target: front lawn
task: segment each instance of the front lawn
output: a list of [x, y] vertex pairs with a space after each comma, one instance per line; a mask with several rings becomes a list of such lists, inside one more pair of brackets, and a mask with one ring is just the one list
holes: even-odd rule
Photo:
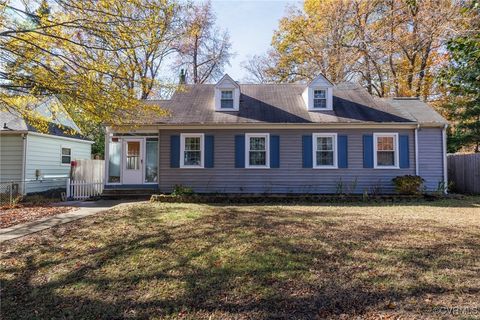
[[68, 318], [81, 319], [157, 318], [206, 319], [269, 319], [274, 318], [297, 319], [351, 318], [357, 315], [371, 320], [380, 317], [427, 318], [438, 319], [454, 307], [459, 307], [465, 318], [479, 316], [480, 309], [480, 196], [462, 200], [386, 205], [336, 205], [238, 206], [144, 203], [130, 205], [4, 244], [0, 252], [1, 266], [0, 272], [1, 282], [0, 310], [2, 319]]

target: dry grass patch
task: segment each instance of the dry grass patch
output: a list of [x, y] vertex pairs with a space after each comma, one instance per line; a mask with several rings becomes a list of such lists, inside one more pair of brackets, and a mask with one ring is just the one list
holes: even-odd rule
[[471, 197], [463, 200], [445, 200], [440, 202], [385, 205], [348, 205], [316, 206], [308, 205], [258, 206], [252, 205], [236, 206], [146, 203], [133, 204], [8, 243], [1, 250], [1, 311], [3, 319], [59, 318], [110, 319], [126, 318], [237, 319], [261, 318], [316, 319], [358, 316], [362, 318], [394, 317], [435, 319], [442, 316], [433, 309], [439, 306], [480, 307], [480, 197]]
[[72, 207], [54, 206], [48, 204], [36, 205], [26, 204], [28, 205], [19, 204], [12, 207], [8, 207], [0, 208], [0, 229], [10, 227], [19, 224], [34, 221], [46, 217], [48, 217], [68, 212], [73, 209]]

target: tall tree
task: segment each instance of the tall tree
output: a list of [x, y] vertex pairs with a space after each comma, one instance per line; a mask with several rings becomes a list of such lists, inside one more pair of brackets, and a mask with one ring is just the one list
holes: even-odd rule
[[348, 35], [348, 3], [344, 1], [310, 1], [306, 0], [304, 6], [304, 11], [291, 8], [285, 18], [281, 19], [278, 30], [274, 34], [272, 41], [272, 51], [268, 53], [270, 57], [274, 57], [276, 61], [275, 65], [267, 70], [267, 74], [281, 82], [292, 82], [312, 79], [319, 71], [335, 82], [347, 78], [350, 71], [347, 61], [352, 60], [351, 52], [345, 49], [342, 44]]
[[210, 1], [199, 4], [193, 4], [188, 7], [185, 14], [184, 33], [180, 38], [177, 44], [178, 51], [180, 55], [177, 66], [185, 66], [192, 77], [191, 81], [194, 83], [204, 83], [208, 81], [217, 79], [223, 75], [224, 69], [232, 56], [230, 39], [227, 31], [223, 31], [215, 26], [215, 16], [212, 9]]
[[242, 62], [241, 67], [247, 71], [247, 75], [244, 79], [245, 82], [250, 83], [262, 83], [279, 82], [279, 79], [277, 79], [267, 71], [273, 68], [276, 63], [275, 57], [266, 55], [253, 55], [246, 60]]
[[[48, 1], [32, 1], [23, 7], [17, 2], [2, 2], [0, 9], [0, 108], [17, 112], [28, 118], [37, 118], [34, 107], [35, 101], [47, 95], [56, 95], [62, 102], [62, 109], [83, 127], [104, 122], [117, 123], [130, 121], [150, 112], [163, 112], [156, 106], [144, 106], [138, 108], [141, 99], [147, 98], [160, 79], [159, 72], [166, 56], [174, 52], [172, 43], [180, 32], [180, 6], [173, 0], [133, 0], [122, 2], [110, 0], [82, 0], [76, 1], [53, 0]], [[41, 9], [50, 4], [48, 11]]]
[[480, 21], [480, 9], [478, 1], [472, 1], [467, 8], [467, 10], [473, 12], [477, 18], [469, 25], [470, 31], [468, 35], [455, 38], [448, 43], [448, 50], [450, 54], [450, 63], [442, 72], [442, 83], [444, 84], [449, 95], [447, 102], [442, 106], [446, 115], [452, 123], [452, 126], [449, 133], [449, 152], [455, 152], [462, 148], [466, 150], [472, 150], [477, 153], [480, 152]]
[[374, 0], [370, 1], [356, 0], [329, 0], [323, 1], [305, 0], [303, 10], [295, 10], [282, 19], [273, 37], [271, 50], [268, 55], [275, 58], [275, 65], [266, 67], [264, 73], [280, 81], [308, 81], [318, 73], [322, 73], [335, 82], [355, 80], [364, 85], [369, 92], [381, 96], [415, 96], [430, 99], [436, 96], [436, 88], [433, 79], [437, 76], [441, 66], [447, 62], [443, 44], [459, 29], [464, 18], [460, 13], [460, 4], [447, 0]]

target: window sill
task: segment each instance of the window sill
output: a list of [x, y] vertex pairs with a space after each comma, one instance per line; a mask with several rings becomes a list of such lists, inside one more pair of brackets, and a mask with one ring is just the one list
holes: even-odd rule
[[245, 166], [246, 169], [270, 169], [270, 166]]
[[194, 166], [186, 165], [182, 165], [181, 164], [180, 169], [204, 169], [204, 166]]
[[382, 169], [380, 170], [385, 169], [401, 169], [397, 166], [374, 166], [374, 169]]
[[319, 108], [315, 109], [313, 108], [309, 108], [308, 111], [318, 112], [319, 111], [333, 111], [333, 108]]
[[338, 169], [338, 166], [314, 166], [311, 168], [316, 169]]
[[217, 109], [214, 111], [221, 112], [237, 112], [240, 110], [238, 109]]

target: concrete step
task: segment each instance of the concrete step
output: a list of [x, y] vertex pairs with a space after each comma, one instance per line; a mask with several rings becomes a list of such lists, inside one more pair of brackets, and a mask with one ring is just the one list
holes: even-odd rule
[[98, 198], [104, 200], [150, 200], [150, 199], [152, 195], [140, 194], [115, 194], [117, 195], [109, 194], [103, 194], [98, 197]]
[[110, 188], [108, 189], [104, 189], [102, 194], [99, 198], [106, 199], [148, 199], [154, 194], [158, 194], [158, 189], [150, 188], [122, 188], [114, 189]]

